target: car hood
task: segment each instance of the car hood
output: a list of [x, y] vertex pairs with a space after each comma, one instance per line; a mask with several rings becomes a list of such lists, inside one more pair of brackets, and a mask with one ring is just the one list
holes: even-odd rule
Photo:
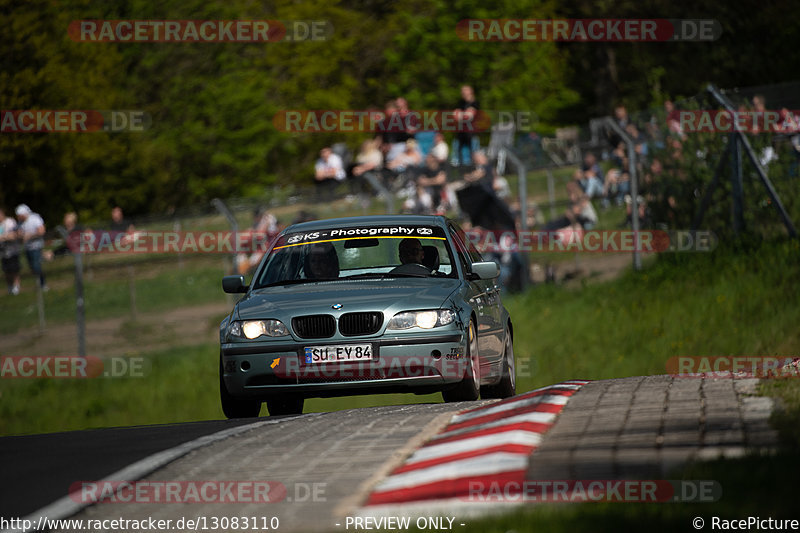
[[[336, 315], [342, 313], [358, 311], [382, 311], [387, 317], [399, 311], [436, 308], [441, 307], [449, 295], [457, 289], [460, 283], [458, 279], [426, 278], [396, 278], [375, 280], [353, 280], [330, 282], [323, 282], [271, 287], [254, 291], [237, 304], [239, 319], [259, 319], [268, 318], [287, 319], [297, 315], [329, 313]], [[341, 304], [341, 309], [335, 310], [331, 307], [336, 304]]]

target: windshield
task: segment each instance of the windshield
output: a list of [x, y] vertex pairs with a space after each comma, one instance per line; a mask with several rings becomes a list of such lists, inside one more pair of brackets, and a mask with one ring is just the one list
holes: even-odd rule
[[287, 233], [279, 238], [265, 260], [265, 264], [258, 272], [253, 285], [255, 289], [275, 285], [336, 280], [341, 279], [411, 277], [456, 277], [452, 255], [442, 228], [429, 226], [382, 226], [341, 228], [303, 233]]

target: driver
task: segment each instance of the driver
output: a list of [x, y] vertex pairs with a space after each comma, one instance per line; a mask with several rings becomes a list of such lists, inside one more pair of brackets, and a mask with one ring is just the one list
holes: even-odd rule
[[399, 254], [399, 258], [402, 264], [423, 264], [424, 252], [421, 244], [419, 240], [415, 238], [405, 238], [400, 243], [398, 247]]
[[310, 245], [310, 249], [305, 258], [304, 270], [308, 279], [324, 279], [337, 278], [339, 275], [339, 263], [336, 251], [332, 244], [328, 243], [318, 243]]

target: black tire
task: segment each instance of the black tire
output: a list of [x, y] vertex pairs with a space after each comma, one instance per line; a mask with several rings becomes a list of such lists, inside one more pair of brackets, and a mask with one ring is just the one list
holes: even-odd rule
[[466, 353], [467, 367], [464, 378], [454, 388], [441, 392], [445, 402], [470, 401], [478, 400], [480, 393], [480, 368], [478, 354], [478, 343], [477, 334], [475, 330], [474, 322], [471, 319], [468, 328], [468, 340]]
[[266, 400], [268, 411], [271, 416], [288, 415], [295, 415], [303, 413], [304, 403], [304, 398], [290, 397], [286, 397], [284, 398], [274, 398]]
[[506, 398], [516, 395], [515, 362], [513, 348], [513, 342], [509, 330], [506, 328], [505, 335], [506, 338], [504, 348], [503, 367], [501, 380], [496, 385], [489, 385], [481, 388], [481, 397], [485, 399], [492, 398]]
[[228, 419], [249, 418], [258, 417], [261, 409], [261, 401], [257, 400], [237, 398], [233, 397], [228, 391], [224, 383], [222, 361], [220, 358], [219, 374], [219, 378], [220, 399], [223, 412]]

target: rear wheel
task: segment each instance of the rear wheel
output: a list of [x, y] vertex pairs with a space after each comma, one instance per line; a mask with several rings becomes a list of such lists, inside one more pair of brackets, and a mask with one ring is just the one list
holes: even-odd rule
[[509, 329], [505, 330], [505, 339], [502, 376], [500, 382], [495, 385], [491, 385], [481, 388], [481, 396], [484, 398], [506, 398], [516, 395], [515, 387], [516, 383], [515, 374], [515, 362], [513, 350], [513, 343]]
[[466, 370], [466, 374], [463, 379], [456, 387], [442, 392], [443, 398], [445, 402], [467, 401], [473, 401], [479, 399], [480, 389], [480, 368], [478, 354], [478, 343], [474, 323], [471, 319], [468, 328], [468, 339], [466, 357], [468, 367]]
[[271, 416], [286, 415], [294, 415], [303, 413], [304, 402], [304, 398], [290, 397], [286, 397], [284, 398], [274, 398], [266, 400], [268, 411]]
[[261, 401], [257, 400], [237, 398], [233, 397], [228, 391], [224, 382], [223, 373], [222, 361], [220, 358], [219, 375], [219, 387], [221, 404], [223, 412], [228, 419], [247, 418], [258, 417], [261, 409]]

